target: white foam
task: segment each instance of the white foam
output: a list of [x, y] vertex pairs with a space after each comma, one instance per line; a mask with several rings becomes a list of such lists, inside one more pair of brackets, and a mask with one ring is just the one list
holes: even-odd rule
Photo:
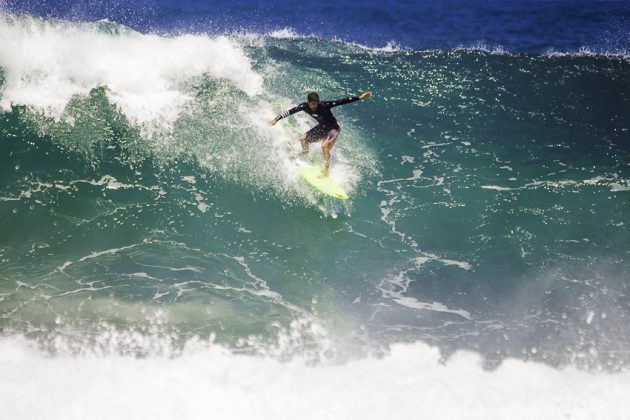
[[498, 186], [494, 185], [482, 185], [481, 188], [483, 189], [501, 191], [511, 191], [521, 189], [519, 188], [515, 188]]
[[471, 314], [467, 311], [459, 309], [460, 310], [454, 310], [450, 309], [445, 305], [439, 302], [421, 302], [414, 298], [410, 297], [401, 297], [403, 296], [393, 298], [393, 301], [401, 305], [414, 309], [425, 310], [429, 310], [437, 312], [450, 313], [458, 315], [468, 320], [472, 320]]
[[413, 156], [402, 155], [401, 158], [401, 162], [400, 164], [402, 165], [406, 163], [414, 163], [415, 159]]
[[459, 352], [442, 365], [438, 350], [420, 343], [394, 345], [384, 358], [370, 357], [339, 365], [310, 365], [299, 359], [284, 363], [270, 357], [236, 355], [216, 345], [194, 348], [177, 357], [153, 356], [142, 358], [87, 353], [81, 356], [46, 356], [29, 342], [12, 337], [0, 339], [0, 405], [4, 419], [121, 419], [148, 418], [156, 420], [217, 418], [226, 419], [322, 419], [448, 418], [471, 419], [626, 419], [630, 405], [626, 397], [630, 394], [630, 373], [612, 374], [583, 372], [572, 368], [557, 370], [538, 363], [508, 360], [494, 371], [483, 371], [477, 354]]
[[612, 192], [629, 191], [630, 191], [630, 183], [626, 182], [626, 184], [618, 183], [612, 183], [610, 184], [611, 190]]
[[[630, 191], [630, 187], [627, 180], [619, 179], [615, 176], [607, 178], [600, 176], [599, 176], [579, 182], [572, 180], [548, 181], [536, 181], [528, 183], [520, 187], [508, 187], [493, 185], [481, 185], [480, 188], [482, 189], [500, 191], [515, 191], [525, 189], [550, 188], [561, 188], [573, 186], [580, 187], [581, 185], [598, 186], [608, 186], [612, 192], [625, 191]], [[608, 182], [613, 180], [617, 180], [620, 182]], [[509, 180], [516, 180], [516, 178], [509, 178]]]
[[273, 31], [269, 33], [269, 37], [279, 39], [290, 39], [302, 38], [306, 37], [299, 34], [292, 28], [284, 28], [282, 29]]
[[441, 262], [446, 265], [456, 266], [464, 270], [471, 270], [472, 268], [471, 264], [467, 262], [448, 259], [437, 259]]
[[[383, 47], [372, 47], [362, 44], [350, 41], [348, 41], [338, 37], [333, 37], [333, 41], [370, 51], [387, 52], [399, 52], [404, 50], [399, 43], [393, 40], [388, 41]], [[270, 38], [281, 39], [303, 39], [307, 38], [318, 39], [324, 39], [315, 34], [301, 34], [292, 28], [288, 27], [281, 29], [272, 31], [267, 34]]]
[[412, 171], [412, 176], [407, 178], [400, 178], [380, 181], [379, 184], [384, 184], [395, 183], [403, 181], [414, 181], [420, 179], [421, 179], [423, 173], [423, 169], [415, 169], [413, 170]]
[[550, 48], [545, 51], [544, 55], [550, 57], [608, 57], [619, 58], [627, 60], [630, 59], [630, 54], [627, 49], [613, 49], [609, 50], [603, 49], [596, 50], [588, 47], [580, 47], [579, 49], [571, 51], [565, 51], [557, 50], [554, 48]]
[[5, 73], [4, 89], [0, 103], [1, 109], [8, 110], [12, 104], [31, 106], [59, 119], [73, 95], [86, 95], [91, 89], [101, 86], [106, 87], [110, 100], [117, 104], [131, 121], [142, 125], [148, 123], [160, 125], [172, 124], [193, 98], [189, 83], [203, 75], [231, 81], [238, 88], [250, 96], [259, 94], [262, 90], [262, 77], [253, 71], [249, 59], [234, 41], [222, 36], [212, 38], [201, 35], [188, 35], [169, 37], [139, 33], [126, 29], [113, 34], [102, 31], [97, 24], [85, 24], [44, 21], [27, 17], [16, 17], [0, 14], [0, 65]]
[[503, 46], [499, 45], [491, 45], [484, 41], [479, 41], [469, 45], [461, 45], [456, 48], [456, 50], [474, 51], [478, 51], [488, 53], [499, 55], [504, 55], [509, 54], [504, 48]]
[[[141, 244], [134, 244], [117, 248], [108, 249], [101, 251], [94, 251], [88, 255], [82, 257], [78, 259], [79, 263], [87, 260], [92, 259], [98, 258], [104, 255], [111, 255], [119, 253], [121, 251], [125, 251], [136, 247]], [[64, 265], [65, 268], [70, 265], [67, 261]]]
[[384, 47], [369, 47], [362, 44], [354, 43], [348, 43], [366, 50], [374, 51], [391, 53], [396, 52], [400, 52], [404, 50], [397, 41], [392, 40], [388, 41]]
[[411, 259], [413, 266], [409, 268], [401, 270], [395, 275], [384, 279], [378, 288], [381, 291], [384, 298], [388, 298], [400, 305], [409, 308], [417, 310], [427, 310], [437, 312], [450, 313], [458, 315], [468, 320], [472, 320], [472, 315], [468, 311], [461, 309], [452, 309], [448, 307], [443, 303], [434, 301], [430, 303], [420, 301], [414, 297], [404, 296], [413, 280], [408, 274], [410, 271], [419, 269], [423, 265], [428, 262], [435, 260], [447, 265], [455, 265], [462, 269], [468, 270], [472, 268], [469, 263], [439, 258], [436, 254], [425, 254]]

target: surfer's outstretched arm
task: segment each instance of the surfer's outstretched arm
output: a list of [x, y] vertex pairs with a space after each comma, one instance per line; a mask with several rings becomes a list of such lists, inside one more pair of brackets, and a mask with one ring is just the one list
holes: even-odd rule
[[358, 96], [355, 96], [328, 102], [329, 107], [334, 107], [351, 103], [356, 101], [368, 99], [372, 95], [371, 92], [367, 91]]
[[297, 106], [283, 112], [273, 119], [268, 121], [268, 124], [274, 126], [280, 119], [285, 118], [300, 111], [304, 110], [307, 105], [307, 103], [305, 102], [298, 105]]

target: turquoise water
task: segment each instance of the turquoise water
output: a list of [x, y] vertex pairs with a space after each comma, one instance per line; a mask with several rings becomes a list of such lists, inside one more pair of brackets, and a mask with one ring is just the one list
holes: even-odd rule
[[[624, 376], [589, 376], [588, 371], [625, 372], [629, 363], [630, 213], [630, 66], [626, 56], [583, 54], [532, 55], [473, 49], [416, 51], [393, 48], [374, 49], [281, 31], [265, 35], [240, 34], [227, 37], [145, 35], [108, 22], [81, 24], [4, 16], [0, 28], [0, 66], [0, 327], [6, 352], [29, 360], [24, 345], [42, 357], [79, 358], [84, 355], [178, 358], [184, 375], [194, 374], [189, 348], [222, 348], [226, 364], [251, 373], [238, 357], [257, 354], [271, 378], [283, 369], [273, 363], [302, 359], [306, 364], [375, 363], [367, 368], [378, 379], [379, 359], [363, 358], [375, 354], [399, 368], [417, 355], [444, 361], [460, 350], [477, 354], [463, 365], [495, 369], [503, 362], [536, 361], [543, 367], [585, 368], [579, 383], [602, 383], [605, 390]], [[331, 175], [349, 191], [350, 199], [340, 203], [317, 195], [300, 178], [289, 156], [300, 149], [298, 135], [314, 123], [299, 113], [271, 128], [264, 122], [303, 98], [313, 88], [328, 100], [372, 90], [374, 98], [335, 109], [343, 129], [333, 153]], [[458, 382], [455, 368], [428, 377]], [[309, 160], [322, 164], [320, 148], [312, 147]], [[127, 358], [117, 367], [143, 371]], [[536, 380], [549, 380], [555, 373], [535, 373]], [[614, 405], [611, 419], [624, 410]], [[560, 389], [573, 381], [563, 378]]]

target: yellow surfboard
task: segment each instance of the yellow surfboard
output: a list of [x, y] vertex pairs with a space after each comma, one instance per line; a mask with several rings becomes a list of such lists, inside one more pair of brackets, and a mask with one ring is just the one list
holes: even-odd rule
[[322, 171], [320, 168], [304, 163], [298, 167], [299, 172], [306, 182], [319, 191], [326, 195], [342, 200], [348, 199], [348, 195], [330, 176], [325, 178], [319, 177]]

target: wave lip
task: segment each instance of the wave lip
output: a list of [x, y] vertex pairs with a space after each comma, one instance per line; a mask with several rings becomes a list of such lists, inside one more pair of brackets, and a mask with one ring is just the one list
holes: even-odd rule
[[544, 52], [544, 56], [551, 57], [600, 57], [617, 58], [626, 60], [630, 60], [630, 51], [622, 49], [598, 49], [586, 47], [582, 47], [575, 51], [563, 51], [553, 48], [549, 48]]
[[222, 36], [212, 38], [204, 35], [185, 35], [170, 37], [139, 33], [128, 29], [113, 32], [109, 22], [103, 30], [103, 22], [89, 24], [48, 21], [27, 17], [4, 15], [0, 18], [0, 65], [4, 72], [4, 83], [0, 107], [7, 111], [13, 104], [30, 106], [58, 119], [73, 95], [86, 95], [92, 89], [102, 86], [107, 88], [110, 99], [120, 107], [130, 120], [140, 124], [151, 123], [172, 124], [193, 97], [190, 86], [195, 78], [207, 75], [214, 78], [227, 80], [251, 97], [262, 92], [262, 77], [253, 71], [250, 60], [234, 41]]

